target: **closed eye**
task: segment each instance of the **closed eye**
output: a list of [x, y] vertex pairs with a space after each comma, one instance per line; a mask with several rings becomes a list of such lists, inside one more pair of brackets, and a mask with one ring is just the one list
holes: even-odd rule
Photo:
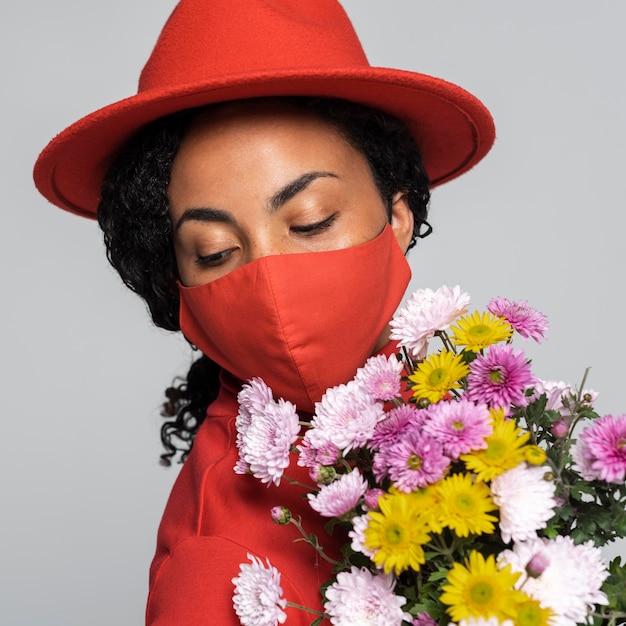
[[336, 213], [323, 220], [315, 223], [297, 226], [291, 226], [290, 230], [297, 234], [306, 236], [315, 235], [329, 228], [335, 221], [337, 217]]
[[236, 248], [231, 248], [226, 250], [211, 254], [202, 256], [203, 255], [198, 255], [195, 260], [196, 264], [202, 267], [213, 267], [221, 265], [226, 262], [231, 255], [235, 252]]

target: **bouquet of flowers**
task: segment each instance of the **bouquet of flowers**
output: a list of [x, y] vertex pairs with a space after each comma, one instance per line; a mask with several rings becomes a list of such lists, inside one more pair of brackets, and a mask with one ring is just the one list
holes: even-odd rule
[[[312, 623], [328, 619], [337, 626], [364, 624], [570, 626], [587, 623], [616, 625], [626, 623], [626, 570], [619, 557], [607, 564], [599, 547], [626, 534], [626, 415], [600, 417], [593, 409], [596, 392], [563, 383], [537, 380], [523, 351], [513, 346], [514, 336], [541, 342], [548, 327], [546, 317], [525, 303], [495, 297], [484, 312], [466, 313], [470, 297], [458, 287], [416, 290], [391, 322], [392, 338], [398, 342], [398, 356], [372, 356], [351, 382], [328, 390], [302, 433], [294, 405], [274, 398], [261, 379], [250, 380], [239, 393], [238, 441], [240, 460], [234, 471], [251, 473], [265, 483], [279, 483], [288, 464], [290, 450], [298, 449], [298, 464], [308, 467], [315, 486], [307, 496], [312, 509], [329, 520], [328, 527], [343, 526], [348, 530], [343, 559], [335, 566], [335, 577], [322, 586], [325, 613]], [[275, 625], [286, 619], [278, 570], [252, 556], [234, 580], [234, 607], [243, 625]], [[270, 512], [276, 523], [296, 524], [304, 539], [320, 551], [320, 542], [280, 505]]]

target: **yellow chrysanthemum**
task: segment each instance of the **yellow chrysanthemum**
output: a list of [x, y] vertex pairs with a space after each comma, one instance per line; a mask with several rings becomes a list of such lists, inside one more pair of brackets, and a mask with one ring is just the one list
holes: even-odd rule
[[514, 618], [516, 614], [516, 606], [527, 598], [525, 594], [514, 589], [515, 583], [520, 574], [512, 571], [509, 564], [498, 570], [493, 554], [486, 559], [479, 552], [472, 551], [465, 564], [455, 563], [447, 575], [448, 584], [442, 587], [444, 592], [440, 598], [443, 603], [449, 605], [447, 611], [456, 623], [464, 620], [495, 617], [500, 621]]
[[488, 312], [481, 312], [475, 311], [473, 314], [462, 317], [457, 320], [457, 324], [451, 327], [452, 335], [450, 338], [453, 344], [460, 346], [465, 346], [474, 352], [478, 352], [488, 346], [497, 343], [508, 340], [512, 336], [513, 330], [512, 326], [502, 317], [495, 316]]
[[[411, 500], [411, 507], [420, 517], [425, 522], [428, 532], [441, 533], [443, 526], [440, 521], [441, 517], [440, 497], [438, 491], [433, 484], [425, 488], [419, 489], [404, 495]], [[392, 493], [396, 492], [401, 493], [392, 487], [389, 491]]]
[[493, 430], [492, 435], [486, 438], [487, 448], [480, 450], [476, 450], [460, 457], [467, 469], [476, 473], [478, 480], [489, 481], [506, 470], [514, 468], [525, 459], [525, 453], [524, 446], [530, 437], [530, 433], [522, 431], [514, 421], [506, 418], [503, 409], [491, 409]]
[[368, 525], [365, 531], [365, 546], [374, 552], [372, 559], [377, 566], [382, 567], [385, 573], [393, 571], [397, 574], [410, 568], [417, 571], [425, 561], [423, 546], [430, 538], [426, 521], [421, 515], [415, 499], [409, 494], [397, 493], [383, 495], [378, 501], [380, 512], [372, 511], [368, 513]]
[[555, 614], [551, 609], [542, 607], [538, 601], [534, 599], [529, 598], [516, 606], [516, 616], [513, 622], [518, 626], [551, 626]]
[[459, 381], [469, 373], [469, 366], [463, 362], [462, 357], [449, 351], [443, 351], [440, 353], [431, 355], [417, 366], [416, 370], [408, 379], [416, 384], [412, 387], [416, 399], [426, 399], [433, 403], [437, 402], [450, 390], [461, 386]]
[[441, 522], [444, 527], [448, 527], [461, 537], [466, 537], [470, 534], [492, 533], [494, 529], [494, 522], [497, 522], [497, 517], [488, 513], [497, 509], [491, 497], [489, 488], [482, 482], [474, 483], [470, 474], [455, 474], [444, 479], [436, 485], [439, 496], [439, 508], [441, 512]]

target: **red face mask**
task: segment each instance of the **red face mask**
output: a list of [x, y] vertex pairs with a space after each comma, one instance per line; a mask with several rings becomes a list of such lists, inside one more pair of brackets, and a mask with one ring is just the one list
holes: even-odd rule
[[410, 268], [390, 226], [386, 226], [381, 234], [367, 243], [334, 251], [268, 256], [260, 258], [204, 285], [189, 287], [180, 286], [180, 325], [185, 336], [205, 354], [235, 376], [243, 381], [259, 376], [272, 388], [274, 395], [291, 401], [301, 410], [311, 412], [327, 388], [347, 382], [371, 355], [376, 343], [401, 301], [411, 276]]

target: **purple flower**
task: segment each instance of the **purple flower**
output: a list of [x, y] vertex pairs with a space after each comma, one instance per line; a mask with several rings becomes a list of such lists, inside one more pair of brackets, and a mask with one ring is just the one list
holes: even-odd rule
[[387, 472], [395, 487], [402, 491], [407, 493], [434, 483], [443, 478], [450, 464], [450, 459], [444, 454], [442, 444], [427, 434], [416, 429], [405, 432], [404, 436], [385, 450], [385, 458], [388, 468]]
[[366, 481], [356, 469], [351, 472], [343, 475], [337, 480], [327, 485], [321, 487], [320, 491], [316, 494], [307, 494], [310, 506], [321, 515], [325, 517], [340, 517], [351, 511], [357, 504], [365, 492], [368, 486]]
[[470, 365], [470, 372], [468, 376], [468, 395], [471, 400], [484, 403], [493, 408], [504, 408], [507, 414], [512, 404], [524, 405], [528, 402], [525, 393], [526, 388], [535, 381], [528, 361], [522, 350], [514, 351], [513, 346], [507, 345], [492, 345], [484, 355], [480, 354]]
[[426, 612], [422, 612], [417, 614], [411, 623], [411, 626], [437, 626], [437, 622]]
[[392, 409], [387, 413], [387, 417], [378, 423], [368, 445], [372, 448], [379, 448], [394, 442], [410, 426], [420, 427], [423, 423], [424, 419], [424, 411], [418, 411], [413, 405], [404, 404], [400, 406]]
[[487, 306], [488, 311], [495, 315], [505, 318], [519, 335], [524, 339], [532, 338], [539, 343], [543, 340], [548, 329], [548, 321], [546, 316], [528, 305], [527, 301], [522, 301], [514, 302], [502, 297], [498, 297], [491, 300]]
[[366, 392], [376, 400], [387, 401], [391, 400], [400, 394], [400, 378], [403, 367], [403, 363], [397, 359], [395, 355], [387, 357], [383, 354], [369, 358], [364, 367], [359, 369], [355, 376], [355, 380], [362, 385]]
[[573, 447], [574, 468], [587, 480], [599, 479], [612, 483], [623, 483], [626, 476], [626, 414], [615, 417], [608, 415], [598, 419], [583, 430], [577, 442]]
[[458, 459], [461, 454], [465, 454], [473, 450], [483, 449], [487, 447], [485, 439], [493, 433], [491, 416], [487, 405], [482, 403], [475, 403], [470, 400], [463, 398], [458, 401], [440, 402], [432, 405], [424, 412], [426, 416], [423, 427], [424, 431], [443, 444], [443, 452], [453, 460]]

